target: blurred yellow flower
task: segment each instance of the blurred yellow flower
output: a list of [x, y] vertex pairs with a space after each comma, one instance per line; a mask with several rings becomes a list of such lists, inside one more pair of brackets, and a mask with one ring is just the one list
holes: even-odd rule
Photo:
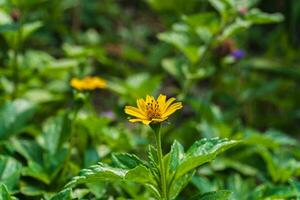
[[166, 96], [161, 94], [159, 96], [156, 101], [153, 96], [151, 96], [147, 95], [145, 100], [143, 99], [138, 99], [137, 102], [137, 107], [127, 106], [125, 108], [125, 113], [132, 116], [137, 117], [128, 121], [132, 122], [141, 122], [147, 125], [151, 123], [159, 123], [166, 120], [167, 118], [177, 110], [182, 108], [183, 107], [181, 102], [173, 103], [176, 99], [175, 98], [171, 98], [166, 101]]
[[70, 85], [74, 88], [81, 91], [84, 90], [94, 90], [100, 88], [106, 88], [106, 84], [107, 84], [106, 80], [102, 79], [98, 77], [93, 77], [89, 76], [82, 79], [72, 78], [70, 82]]

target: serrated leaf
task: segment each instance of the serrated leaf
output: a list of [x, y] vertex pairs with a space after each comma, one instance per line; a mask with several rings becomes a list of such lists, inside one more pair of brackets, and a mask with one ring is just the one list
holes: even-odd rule
[[90, 168], [81, 170], [78, 176], [74, 177], [65, 187], [66, 188], [70, 188], [75, 186], [78, 184], [80, 184], [84, 183], [88, 184], [101, 181], [107, 182], [105, 181], [131, 181], [133, 182], [142, 184], [146, 186], [153, 192], [157, 195], [157, 189], [156, 187], [157, 185], [153, 175], [149, 168], [143, 165], [140, 165], [130, 170], [123, 169], [106, 166], [101, 163], [99, 163], [99, 164], [91, 166]]
[[99, 163], [99, 164], [91, 166], [90, 168], [84, 169], [80, 171], [79, 175], [74, 177], [65, 187], [72, 187], [78, 184], [85, 183], [89, 183], [97, 181], [111, 181], [124, 180], [125, 176], [128, 171], [128, 170], [116, 168], [108, 167], [110, 166], [105, 166], [101, 163]]
[[132, 169], [138, 166], [139, 165], [144, 165], [144, 161], [143, 161], [140, 159], [135, 155], [127, 153], [116, 153], [112, 154], [112, 160], [116, 167], [126, 169]]
[[175, 179], [176, 179], [190, 171], [203, 164], [211, 161], [219, 154], [228, 149], [236, 145], [239, 142], [235, 141], [226, 139], [213, 138], [211, 139], [203, 139], [195, 142], [189, 149], [185, 155], [184, 159], [181, 162], [176, 171]]
[[153, 168], [157, 168], [158, 164], [157, 151], [152, 145], [149, 145], [148, 150], [148, 160], [149, 158], [150, 166]]

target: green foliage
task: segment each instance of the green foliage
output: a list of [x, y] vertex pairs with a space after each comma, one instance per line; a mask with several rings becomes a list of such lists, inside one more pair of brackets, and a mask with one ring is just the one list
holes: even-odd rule
[[[127, 1], [43, 0], [0, 0], [0, 199], [6, 200], [23, 199], [37, 200], [84, 199], [136, 199], [140, 200], [159, 199], [265, 200], [270, 199], [300, 199], [300, 155], [299, 144], [300, 94], [299, 43], [300, 3], [296, 0], [286, 1], [276, 0], [165, 0]], [[127, 119], [123, 111], [126, 105], [134, 105], [137, 99], [150, 95], [157, 96], [161, 93], [181, 101], [184, 108], [163, 123], [161, 134], [162, 150], [153, 144], [155, 137], [147, 126], [127, 123]], [[107, 81], [107, 88], [90, 91], [78, 91], [69, 84], [72, 78], [83, 78], [87, 76], [99, 76]]]
[[1, 183], [0, 188], [0, 196], [2, 200], [12, 200], [13, 199], [10, 195], [5, 184]]
[[[112, 158], [113, 162], [116, 167], [105, 166], [102, 162], [87, 169], [81, 170], [80, 175], [73, 178], [73, 180], [66, 185], [66, 188], [73, 187], [76, 185], [83, 183], [91, 183], [97, 181], [128, 181], [146, 185], [156, 196], [160, 197], [158, 185], [160, 184], [158, 174], [158, 163], [157, 158], [153, 158], [156, 154], [150, 153], [150, 162], [147, 164], [136, 156], [129, 154], [113, 154]], [[171, 188], [167, 196], [171, 199], [175, 199], [183, 188], [186, 186], [194, 174], [194, 169], [205, 163], [213, 160], [216, 156], [216, 155], [237, 144], [237, 141], [230, 141], [226, 139], [213, 138], [209, 140], [204, 139], [196, 142], [185, 154], [182, 145], [176, 141], [173, 144], [170, 153], [165, 156], [164, 160], [168, 160], [166, 167], [170, 170], [166, 171], [167, 183]], [[154, 148], [152, 151], [156, 151]]]
[[228, 200], [231, 193], [230, 191], [217, 191], [213, 192], [209, 192], [202, 195], [201, 195], [194, 197], [194, 199], [207, 200], [217, 199], [220, 200]]
[[1, 106], [0, 111], [0, 120], [1, 118], [0, 127], [0, 137], [1, 139], [5, 139], [17, 134], [21, 132], [23, 128], [25, 128], [27, 122], [31, 119], [33, 115], [36, 107], [29, 102], [24, 100], [17, 100], [13, 102], [6, 102], [5, 104]]

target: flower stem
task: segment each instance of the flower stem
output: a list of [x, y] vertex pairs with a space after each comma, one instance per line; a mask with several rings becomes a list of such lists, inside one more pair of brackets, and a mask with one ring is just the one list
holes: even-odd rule
[[161, 125], [159, 124], [160, 125], [155, 125], [155, 129], [154, 126], [152, 127], [155, 133], [156, 144], [157, 146], [157, 154], [159, 165], [160, 176], [161, 196], [162, 200], [168, 200], [167, 191], [167, 186], [165, 172], [165, 168], [163, 160], [162, 146], [161, 143], [161, 135], [160, 128], [161, 130]]

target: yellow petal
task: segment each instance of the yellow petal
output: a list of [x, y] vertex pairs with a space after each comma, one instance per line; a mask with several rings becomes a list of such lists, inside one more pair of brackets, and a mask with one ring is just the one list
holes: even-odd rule
[[126, 111], [124, 112], [135, 117], [143, 119], [147, 119], [148, 118], [144, 115], [143, 114], [138, 108], [130, 106], [126, 106], [124, 110]]
[[178, 103], [175, 103], [168, 107], [166, 111], [162, 114], [162, 118], [168, 117], [168, 116], [172, 114], [177, 110], [182, 108], [183, 107], [181, 102], [176, 102]]
[[151, 120], [154, 122], [161, 122], [166, 120], [167, 118], [166, 116], [165, 118], [155, 119], [157, 118]]
[[130, 119], [129, 121], [134, 123], [135, 122], [142, 122], [144, 124], [149, 125], [152, 121], [153, 120], [141, 119]]
[[143, 124], [148, 125], [152, 122], [149, 120], [142, 120]]
[[136, 119], [129, 119], [129, 122], [135, 123], [136, 122], [141, 122], [148, 125], [151, 121], [150, 120]]
[[145, 114], [146, 108], [146, 104], [144, 100], [145, 99], [138, 99], [137, 101], [137, 105], [140, 111], [145, 115], [147, 114]]
[[173, 97], [169, 99], [168, 99], [166, 103], [165, 102], [165, 106], [162, 108], [161, 112], [163, 113], [166, 112], [166, 111], [171, 104], [177, 99]]
[[158, 98], [157, 99], [158, 104], [160, 109], [163, 109], [165, 105], [166, 101], [166, 96], [161, 94], [160, 94]]
[[150, 102], [152, 102], [150, 101], [154, 98], [151, 96], [147, 95], [146, 98], [146, 104]]

